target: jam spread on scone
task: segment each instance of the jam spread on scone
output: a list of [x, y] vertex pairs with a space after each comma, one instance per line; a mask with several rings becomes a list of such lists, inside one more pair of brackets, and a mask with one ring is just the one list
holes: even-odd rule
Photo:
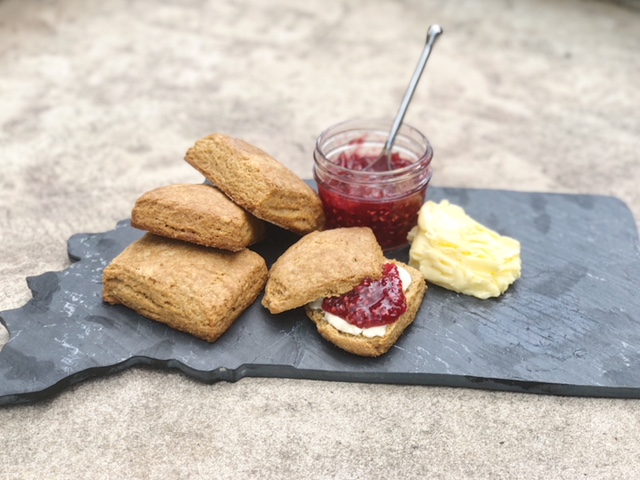
[[406, 294], [414, 282], [412, 274], [403, 266], [397, 263], [388, 262], [382, 266], [382, 277], [378, 279], [366, 278], [350, 291], [340, 296], [325, 297], [309, 304], [308, 308], [312, 311], [319, 312], [321, 318], [339, 332], [346, 334], [365, 337], [369, 339], [386, 337], [388, 329], [392, 327], [408, 314], [409, 306], [409, 299]]
[[383, 268], [383, 277], [377, 281], [367, 278], [351, 291], [341, 296], [325, 298], [322, 304], [322, 309], [345, 320], [349, 323], [363, 329], [380, 326], [387, 325], [397, 320], [407, 310], [407, 304], [399, 268], [394, 263], [386, 263]]

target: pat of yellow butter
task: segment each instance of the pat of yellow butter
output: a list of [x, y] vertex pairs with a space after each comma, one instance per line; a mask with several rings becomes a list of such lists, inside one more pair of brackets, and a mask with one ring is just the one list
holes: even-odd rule
[[481, 299], [498, 296], [505, 292], [510, 285], [521, 276], [520, 242], [507, 236], [503, 236], [479, 223], [467, 215], [462, 208], [443, 199], [439, 204], [428, 200], [421, 208], [418, 219], [418, 225], [413, 228], [408, 238], [411, 243], [409, 264], [420, 270], [429, 282], [459, 293], [471, 295]]

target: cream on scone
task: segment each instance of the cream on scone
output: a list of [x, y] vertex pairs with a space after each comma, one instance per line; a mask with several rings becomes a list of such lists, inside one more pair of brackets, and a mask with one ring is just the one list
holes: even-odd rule
[[401, 262], [386, 259], [371, 230], [364, 227], [354, 227], [315, 232], [304, 237], [284, 253], [271, 268], [262, 303], [274, 314], [304, 306], [307, 314], [316, 325], [319, 333], [327, 340], [344, 350], [362, 356], [378, 356], [387, 352], [414, 320], [424, 297], [427, 287], [423, 276], [419, 271]]

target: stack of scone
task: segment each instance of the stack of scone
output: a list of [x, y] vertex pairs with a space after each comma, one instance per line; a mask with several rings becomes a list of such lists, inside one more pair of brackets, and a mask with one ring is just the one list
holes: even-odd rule
[[267, 283], [268, 271], [265, 259], [247, 247], [265, 239], [267, 222], [302, 235], [324, 228], [324, 215], [321, 202], [316, 192], [294, 173], [263, 151], [241, 140], [218, 133], [198, 141], [186, 154], [186, 161], [203, 174], [214, 186], [206, 184], [186, 184], [165, 186], [146, 193], [139, 198], [132, 211], [132, 226], [149, 232], [131, 245], [105, 269], [103, 277], [103, 298], [108, 303], [125, 305], [144, 316], [211, 342], [216, 341], [257, 298]]

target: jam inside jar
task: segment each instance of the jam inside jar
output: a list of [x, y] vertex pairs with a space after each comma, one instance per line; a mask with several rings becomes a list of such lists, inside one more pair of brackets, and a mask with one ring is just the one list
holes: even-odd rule
[[351, 120], [336, 125], [326, 130], [318, 137], [314, 154], [314, 175], [327, 220], [326, 228], [362, 226], [370, 227], [385, 252], [396, 250], [408, 245], [407, 234], [417, 222], [418, 212], [425, 200], [427, 188], [432, 172], [430, 165], [433, 153], [427, 138], [411, 126], [403, 124], [398, 133], [391, 154], [390, 165], [376, 164], [377, 168], [366, 169], [379, 157], [388, 135], [390, 123], [380, 120]]

